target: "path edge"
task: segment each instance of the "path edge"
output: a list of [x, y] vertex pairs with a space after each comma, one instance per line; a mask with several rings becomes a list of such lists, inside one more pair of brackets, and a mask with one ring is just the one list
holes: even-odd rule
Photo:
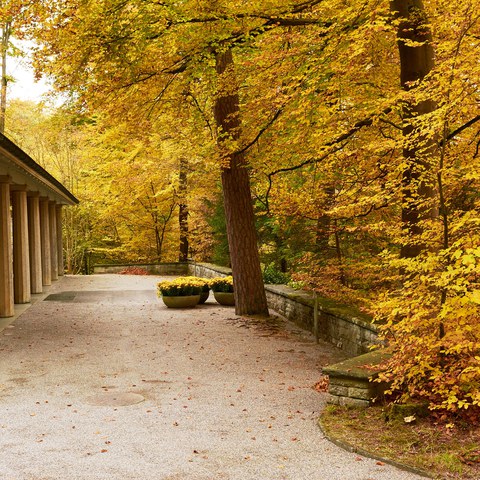
[[393, 466], [401, 470], [410, 472], [426, 478], [436, 479], [440, 477], [431, 475], [431, 474], [423, 470], [386, 458], [380, 456], [367, 450], [352, 445], [328, 433], [323, 425], [322, 416], [319, 416], [317, 423], [324, 437], [330, 442], [348, 452], [357, 454]]

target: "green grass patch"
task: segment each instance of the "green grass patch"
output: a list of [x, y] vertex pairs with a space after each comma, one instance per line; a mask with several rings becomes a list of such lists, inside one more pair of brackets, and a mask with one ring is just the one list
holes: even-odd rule
[[382, 406], [375, 406], [365, 409], [360, 409], [349, 407], [328, 406], [321, 417], [321, 424], [328, 435], [357, 449], [366, 451], [377, 457], [388, 459], [427, 472], [437, 478], [480, 480], [480, 429], [463, 425], [447, 426], [438, 422], [431, 418], [418, 418], [407, 424], [403, 418], [389, 418]]

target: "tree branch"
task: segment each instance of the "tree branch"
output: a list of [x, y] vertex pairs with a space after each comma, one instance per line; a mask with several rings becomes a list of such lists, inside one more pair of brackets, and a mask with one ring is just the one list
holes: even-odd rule
[[201, 17], [194, 17], [177, 21], [169, 20], [167, 22], [167, 28], [185, 24], [204, 23], [210, 23], [235, 19], [258, 19], [265, 20], [270, 24], [286, 26], [297, 26], [317, 24], [321, 22], [322, 20], [318, 18], [296, 18], [288, 17], [288, 15], [300, 14], [313, 7], [323, 2], [325, 0], [314, 0], [300, 3], [290, 9], [286, 9], [276, 15], [268, 15], [257, 13], [240, 13], [232, 15], [217, 15]]
[[214, 130], [206, 114], [201, 107], [196, 97], [190, 92], [189, 91], [187, 95], [191, 97], [195, 106], [200, 113], [204, 120], [210, 132], [211, 137], [213, 140], [215, 136], [214, 131]]
[[237, 155], [245, 153], [248, 150], [254, 145], [256, 144], [265, 131], [267, 131], [270, 126], [277, 120], [283, 111], [284, 107], [284, 105], [278, 109], [274, 115], [265, 126], [260, 129], [258, 133], [253, 140], [246, 145], [240, 150], [237, 151], [233, 154]]
[[299, 164], [289, 167], [281, 168], [267, 174], [268, 183], [269, 182], [265, 196], [265, 205], [268, 212], [269, 208], [269, 203], [268, 198], [273, 185], [273, 181], [272, 178], [279, 173], [284, 173], [300, 169], [308, 165], [318, 163], [324, 160], [332, 154], [340, 150], [344, 147], [343, 143], [355, 134], [359, 130], [364, 127], [372, 125], [374, 120], [381, 115], [386, 115], [392, 111], [392, 107], [388, 107], [379, 114], [373, 114], [366, 118], [357, 122], [347, 131], [324, 145], [328, 150], [325, 154], [318, 158], [310, 158]]
[[450, 140], [460, 133], [476, 123], [476, 122], [480, 121], [480, 115], [477, 115], [477, 116], [473, 118], [469, 121], [460, 127], [459, 127], [450, 133], [444, 140], [444, 142]]

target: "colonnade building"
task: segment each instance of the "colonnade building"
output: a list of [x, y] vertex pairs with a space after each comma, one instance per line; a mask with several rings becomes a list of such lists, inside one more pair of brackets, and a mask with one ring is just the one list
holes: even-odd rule
[[78, 204], [78, 200], [59, 182], [16, 145], [0, 133], [0, 318], [14, 317], [14, 304], [23, 304], [31, 302], [31, 295], [42, 293], [44, 288], [64, 274], [63, 244], [62, 235], [62, 207]]

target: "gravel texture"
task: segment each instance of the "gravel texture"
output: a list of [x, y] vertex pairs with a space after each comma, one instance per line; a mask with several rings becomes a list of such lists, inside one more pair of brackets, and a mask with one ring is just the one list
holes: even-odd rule
[[321, 377], [321, 366], [342, 360], [344, 355], [327, 343], [315, 344], [311, 336], [281, 319], [266, 323], [237, 317], [231, 307], [220, 307], [211, 297], [204, 306], [184, 310], [168, 309], [155, 296], [155, 285], [159, 277], [103, 275], [87, 277], [68, 276], [55, 283], [46, 299], [35, 304], [0, 333], [0, 480], [101, 480], [105, 479], [192, 480], [413, 480], [421, 477], [342, 450], [325, 439], [316, 422], [325, 403], [325, 395], [312, 388]]

